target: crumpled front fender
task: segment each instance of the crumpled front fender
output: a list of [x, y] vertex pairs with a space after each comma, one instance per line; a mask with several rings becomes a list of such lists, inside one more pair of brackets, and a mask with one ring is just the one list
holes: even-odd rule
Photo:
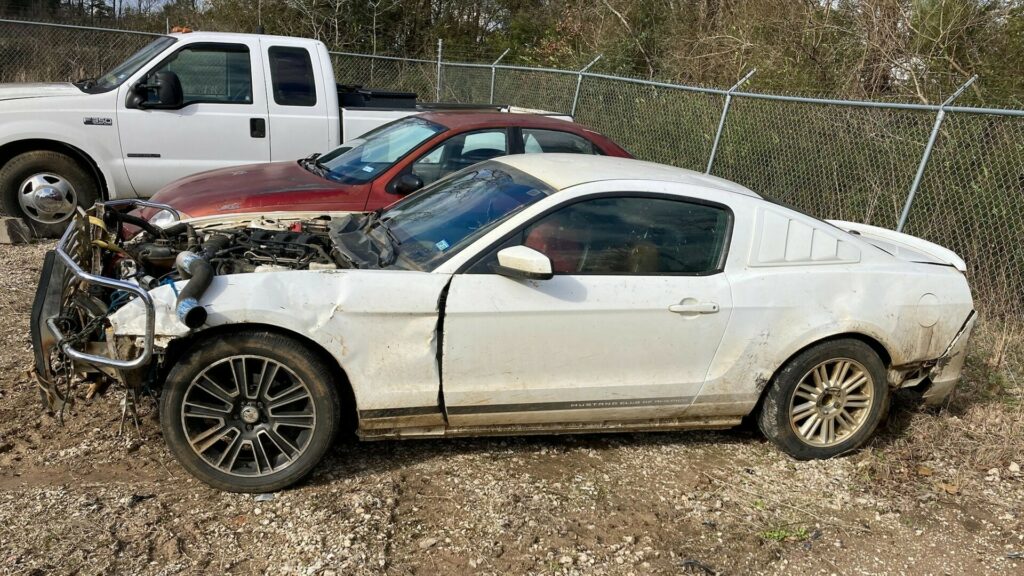
[[[436, 405], [440, 383], [436, 358], [436, 336], [439, 297], [450, 275], [419, 272], [355, 270], [326, 270], [239, 274], [215, 277], [200, 301], [208, 313], [207, 323], [196, 332], [218, 326], [255, 324], [273, 326], [302, 336], [318, 344], [334, 358], [348, 376], [360, 410]], [[158, 348], [166, 347], [171, 341], [188, 336], [192, 333], [175, 315], [175, 292], [169, 284], [151, 290], [156, 316], [155, 343]], [[110, 316], [115, 336], [141, 338], [144, 333], [144, 308], [140, 302], [132, 301]], [[177, 282], [174, 287], [180, 290], [186, 282]]]

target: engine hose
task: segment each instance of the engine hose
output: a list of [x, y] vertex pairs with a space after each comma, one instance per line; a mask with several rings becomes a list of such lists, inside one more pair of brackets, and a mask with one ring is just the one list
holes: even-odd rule
[[214, 273], [210, 260], [221, 250], [227, 247], [230, 241], [229, 237], [220, 235], [210, 237], [204, 244], [202, 252], [198, 254], [190, 251], [180, 252], [176, 258], [176, 265], [181, 277], [188, 280], [184, 288], [178, 292], [176, 303], [176, 314], [180, 321], [191, 329], [199, 328], [206, 322], [208, 314], [204, 307], [199, 304], [199, 300], [208, 288], [213, 279]]
[[188, 279], [187, 285], [178, 292], [176, 303], [176, 314], [180, 321], [192, 330], [198, 328], [205, 324], [208, 315], [204, 307], [199, 304], [198, 300], [210, 285], [213, 277], [213, 270], [210, 262], [194, 252], [184, 251], [179, 253], [176, 259], [176, 265], [182, 277]]
[[[119, 212], [112, 210], [107, 210], [104, 214], [104, 219], [112, 220], [130, 224], [141, 228], [155, 238], [162, 238], [166, 237], [165, 231], [155, 226], [144, 219], [133, 215]], [[113, 222], [107, 221], [108, 226], [112, 226]]]
[[187, 223], [183, 222], [179, 222], [166, 227], [163, 229], [163, 233], [169, 236], [176, 236], [184, 232], [192, 232], [192, 227]]

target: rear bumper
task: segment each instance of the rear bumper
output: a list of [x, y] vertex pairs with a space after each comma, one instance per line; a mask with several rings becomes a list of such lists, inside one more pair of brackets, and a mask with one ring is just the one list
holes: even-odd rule
[[950, 394], [960, 379], [966, 356], [969, 337], [977, 318], [977, 313], [972, 311], [962, 327], [950, 344], [945, 352], [939, 359], [929, 375], [930, 385], [921, 396], [927, 405], [936, 405], [942, 403]]

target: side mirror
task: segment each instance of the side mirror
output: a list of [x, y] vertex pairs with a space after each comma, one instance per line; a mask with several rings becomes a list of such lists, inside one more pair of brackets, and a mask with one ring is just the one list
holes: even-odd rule
[[[181, 83], [176, 73], [167, 70], [157, 72], [149, 78], [149, 83], [140, 82], [133, 87], [132, 103], [139, 108], [160, 108], [173, 109], [180, 108], [183, 103], [183, 91]], [[150, 91], [155, 91], [156, 101], [149, 101]]]
[[420, 177], [412, 173], [404, 173], [395, 180], [390, 187], [390, 192], [401, 195], [407, 195], [418, 190], [424, 186], [424, 182]]
[[553, 277], [553, 273], [550, 259], [543, 254], [529, 247], [520, 245], [502, 249], [497, 254], [498, 263], [494, 268], [495, 272], [504, 276], [517, 279], [547, 280]]

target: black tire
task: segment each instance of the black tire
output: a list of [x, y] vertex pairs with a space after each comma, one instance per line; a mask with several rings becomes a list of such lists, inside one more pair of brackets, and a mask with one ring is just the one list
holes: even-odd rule
[[[161, 425], [167, 446], [186, 470], [212, 487], [231, 492], [272, 492], [292, 485], [308, 475], [321, 460], [333, 442], [341, 421], [341, 406], [330, 368], [315, 352], [293, 339], [269, 332], [253, 330], [208, 338], [197, 342], [173, 365], [164, 385], [160, 413]], [[285, 370], [278, 370], [267, 388], [276, 389], [284, 397], [292, 396], [281, 390], [295, 384], [294, 376], [308, 391], [308, 399], [301, 398], [302, 412], [313, 417], [311, 430], [304, 436], [289, 439], [288, 447], [303, 446], [292, 459], [283, 450], [274, 451], [280, 439], [289, 432], [281, 432], [271, 411], [274, 400], [260, 394], [241, 398], [232, 405], [192, 385], [204, 373], [224, 383], [225, 365], [233, 376], [238, 368], [247, 376], [241, 381], [251, 383], [256, 382], [261, 359], [279, 363]], [[219, 423], [226, 427], [234, 427], [238, 435], [225, 433], [201, 455], [189, 440], [190, 436], [201, 448], [221, 430], [200, 441], [202, 434], [196, 431], [217, 428], [216, 419], [207, 419], [193, 407], [196, 400], [205, 398], [212, 405], [225, 405], [229, 411]], [[264, 398], [258, 409], [260, 420], [247, 425], [241, 415], [242, 410], [252, 409], [256, 397]], [[214, 460], [225, 461], [232, 452], [243, 464], [222, 464], [227, 470], [216, 466]], [[184, 416], [186, 392], [190, 401], [189, 414]], [[237, 442], [248, 443], [248, 448], [234, 448]], [[248, 357], [238, 364], [240, 355]], [[260, 460], [255, 442], [259, 442]], [[225, 393], [227, 388], [223, 386], [218, 392]], [[268, 471], [264, 473], [261, 464], [265, 464]], [[278, 440], [271, 438], [271, 429]], [[250, 474], [255, 467], [257, 475]]]
[[[879, 355], [866, 343], [853, 339], [840, 339], [817, 344], [801, 352], [778, 371], [767, 389], [757, 420], [759, 427], [766, 437], [788, 454], [799, 460], [822, 459], [834, 457], [861, 447], [874, 432], [887, 413], [890, 401], [890, 391], [886, 378], [886, 369]], [[855, 395], [842, 392], [843, 387], [832, 385], [833, 378], [823, 379], [822, 392], [815, 398], [807, 392], [807, 385], [815, 386], [815, 374], [811, 372], [824, 363], [838, 363], [853, 360], [845, 374], [861, 372], [871, 379], [854, 389]], [[831, 442], [824, 441], [830, 435], [825, 429], [830, 418], [835, 436]], [[854, 385], [860, 377], [836, 378]], [[825, 364], [825, 374], [830, 375], [829, 370], [838, 364]], [[835, 422], [842, 411], [846, 415], [839, 424]], [[807, 425], [806, 435], [800, 432]], [[805, 387], [797, 391], [803, 381]], [[838, 427], [848, 427], [844, 432]]]
[[6, 215], [23, 218], [37, 237], [58, 237], [64, 232], [75, 209], [56, 212], [52, 218], [45, 214], [24, 209], [19, 201], [20, 189], [32, 176], [47, 174], [55, 175], [70, 185], [74, 199], [78, 206], [89, 207], [100, 197], [99, 184], [89, 170], [73, 158], [63, 153], [44, 150], [24, 152], [12, 158], [0, 169], [0, 212]]

